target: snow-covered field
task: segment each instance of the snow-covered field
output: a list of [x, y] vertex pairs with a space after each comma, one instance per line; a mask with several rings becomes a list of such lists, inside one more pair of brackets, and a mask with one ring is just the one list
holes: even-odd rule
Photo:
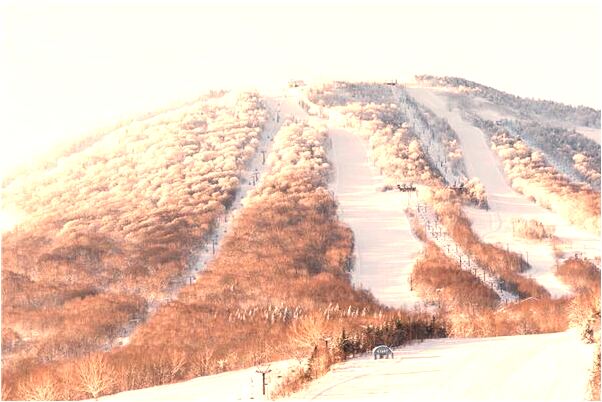
[[[394, 360], [374, 360], [370, 354], [335, 365], [329, 373], [311, 383], [303, 390], [287, 399], [292, 400], [392, 400], [538, 400], [581, 400], [585, 395], [594, 346], [584, 344], [575, 332], [570, 331], [561, 333], [489, 338], [445, 339], [430, 340], [394, 350]], [[99, 398], [103, 401], [199, 401], [263, 399], [260, 373], [256, 372], [258, 366], [245, 369], [202, 377], [183, 382], [130, 391]], [[266, 390], [269, 394], [291, 369], [300, 365], [295, 359], [270, 364]]]
[[465, 163], [469, 177], [478, 177], [485, 187], [490, 208], [486, 211], [467, 207], [465, 211], [473, 223], [473, 228], [485, 242], [503, 245], [527, 258], [533, 269], [526, 273], [551, 292], [555, 297], [570, 294], [570, 289], [556, 278], [553, 272], [555, 261], [552, 246], [549, 242], [532, 243], [513, 235], [512, 218], [535, 219], [546, 225], [553, 225], [556, 229], [555, 235], [563, 242], [563, 249], [570, 253], [582, 253], [589, 258], [600, 257], [599, 239], [593, 235], [574, 227], [556, 214], [537, 205], [512, 189], [506, 181], [501, 165], [494, 155], [483, 132], [462, 119], [458, 109], [449, 110], [443, 90], [424, 88], [407, 88], [410, 95], [442, 117], [446, 118], [451, 127], [456, 131], [460, 140], [465, 159]]
[[375, 360], [369, 355], [338, 364], [326, 375], [318, 379], [290, 399], [315, 400], [388, 400], [423, 401], [476, 400], [582, 400], [586, 394], [588, 371], [592, 362], [593, 346], [584, 344], [574, 332], [490, 338], [429, 340], [407, 347], [394, 350], [394, 359]]
[[341, 220], [350, 226], [355, 235], [356, 265], [352, 277], [355, 284], [370, 290], [381, 303], [396, 307], [403, 306], [411, 308], [420, 301], [418, 295], [410, 289], [409, 277], [412, 271], [415, 260], [422, 249], [423, 245], [413, 234], [404, 210], [411, 202], [415, 204], [415, 194], [395, 191], [383, 192], [384, 180], [378, 173], [368, 158], [366, 148], [361, 138], [344, 129], [330, 129], [332, 145], [330, 159], [335, 166], [336, 174], [332, 187], [339, 203]]
[[268, 394], [278, 386], [288, 372], [301, 364], [296, 360], [285, 360], [262, 366], [256, 366], [241, 370], [225, 372], [220, 374], [195, 378], [188, 381], [123, 392], [99, 398], [102, 401], [202, 401], [267, 399], [263, 396], [262, 375], [256, 372], [259, 368], [263, 371], [270, 370], [266, 375], [266, 393]]

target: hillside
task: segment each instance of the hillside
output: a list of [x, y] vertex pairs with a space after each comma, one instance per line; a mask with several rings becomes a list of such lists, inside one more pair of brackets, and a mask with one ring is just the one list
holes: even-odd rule
[[[399, 392], [419, 398], [489, 398], [491, 388], [513, 389], [525, 399], [583, 398], [596, 348], [578, 339], [599, 340], [600, 296], [600, 166], [593, 163], [601, 147], [575, 130], [579, 126], [599, 127], [599, 111], [520, 98], [465, 80], [421, 76], [407, 85], [338, 82], [284, 89], [280, 94], [218, 92], [88, 138], [2, 182], [3, 214], [13, 213], [16, 223], [2, 235], [2, 399], [81, 399], [145, 388], [139, 392], [115, 397], [172, 398], [180, 394], [209, 392], [216, 397], [246, 397], [249, 390], [219, 389], [259, 365], [284, 360], [273, 396], [285, 396], [318, 378], [298, 397], [382, 397]], [[352, 360], [382, 343], [397, 347], [402, 359], [382, 363], [374, 374], [369, 359]], [[523, 374], [543, 364], [556, 381], [557, 389], [529, 388]], [[441, 382], [443, 377], [455, 394], [421, 393], [423, 383]], [[480, 373], [481, 388], [470, 385], [473, 372]], [[545, 145], [548, 131], [551, 144], [564, 143], [562, 152]], [[358, 384], [342, 392], [338, 386], [351, 380]], [[406, 381], [407, 370], [423, 371], [427, 371]], [[166, 384], [207, 376], [170, 388]], [[493, 360], [502, 368], [486, 371]]]

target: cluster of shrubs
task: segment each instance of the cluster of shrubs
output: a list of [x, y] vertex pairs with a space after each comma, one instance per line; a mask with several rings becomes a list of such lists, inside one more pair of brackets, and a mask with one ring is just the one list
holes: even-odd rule
[[570, 285], [576, 295], [571, 302], [569, 317], [571, 325], [580, 329], [584, 339], [589, 342], [599, 341], [600, 335], [600, 285], [601, 275], [600, 270], [596, 265], [589, 261], [578, 258], [569, 258], [560, 264], [556, 271], [556, 275], [564, 282]]
[[548, 165], [542, 153], [531, 149], [525, 142], [501, 131], [491, 137], [492, 147], [502, 161], [504, 169], [514, 189], [533, 199], [543, 207], [548, 208], [562, 216], [570, 222], [596, 233], [600, 232], [600, 193], [591, 189], [589, 186], [573, 183], [565, 176], [561, 174], [554, 168]]
[[600, 170], [601, 148], [599, 144], [573, 130], [545, 125], [532, 121], [521, 122], [513, 120], [498, 121], [495, 125], [483, 122], [478, 124], [487, 126], [486, 130], [490, 132], [495, 131], [496, 126], [502, 126], [511, 134], [523, 140], [531, 147], [541, 150], [552, 164], [576, 181], [583, 181], [587, 183], [593, 188], [600, 191]]
[[76, 145], [57, 160], [6, 181], [2, 191], [3, 206], [24, 211], [25, 219], [10, 232], [2, 234], [2, 325], [12, 330], [3, 332], [3, 373], [13, 370], [29, 370], [39, 364], [71, 357], [106, 347], [135, 322], [144, 319], [149, 305], [163, 296], [170, 283], [190, 268], [194, 250], [205, 242], [216, 219], [229, 205], [234, 196], [245, 162], [254, 154], [267, 113], [262, 101], [255, 93], [212, 96], [123, 126], [92, 141]]
[[449, 87], [457, 89], [464, 93], [484, 98], [495, 104], [502, 106], [511, 108], [520, 118], [534, 119], [557, 120], [567, 122], [571, 122], [577, 126], [583, 126], [600, 128], [601, 122], [600, 111], [589, 107], [581, 106], [576, 107], [556, 102], [545, 100], [538, 100], [527, 98], [518, 97], [475, 82], [460, 78], [454, 77], [438, 77], [427, 75], [418, 75], [415, 80], [430, 86], [445, 87]]
[[438, 304], [444, 311], [453, 311], [459, 308], [471, 307], [476, 308], [481, 307], [496, 308], [500, 301], [498, 294], [469, 272], [462, 270], [459, 264], [450, 258], [432, 242], [428, 242], [422, 255], [416, 262], [412, 274], [412, 284], [423, 300]]
[[[481, 242], [471, 229], [470, 222], [462, 212], [458, 201], [450, 201], [449, 195], [442, 195], [446, 190], [434, 191], [432, 199], [441, 222], [455, 242], [480, 265], [499, 278], [502, 288], [519, 296], [520, 302], [500, 307], [498, 295], [468, 272], [460, 270], [457, 263], [445, 256], [443, 252], [430, 242], [423, 257], [417, 261], [412, 277], [413, 285], [426, 300], [437, 303], [441, 306], [446, 328], [450, 337], [477, 337], [500, 336], [565, 331], [568, 327], [568, 311], [570, 304], [570, 299], [552, 299], [547, 291], [533, 280], [520, 274], [529, 267], [525, 261], [517, 254], [493, 245]], [[420, 232], [425, 229], [417, 228], [414, 232]]]
[[385, 123], [383, 115], [399, 113], [398, 107], [390, 104], [378, 104], [372, 103], [363, 105], [358, 103], [353, 103], [343, 107], [339, 108], [345, 116], [348, 126], [366, 139], [370, 146], [370, 156], [376, 166], [385, 177], [388, 183], [393, 184], [409, 182], [420, 183], [430, 183], [442, 180], [437, 170], [432, 168], [419, 140], [413, 133], [407, 124], [392, 125]]
[[520, 218], [514, 218], [512, 221], [513, 232], [513, 236], [519, 236], [527, 239], [540, 240], [550, 238], [552, 238], [554, 234], [554, 228], [546, 225], [535, 219], [530, 219], [528, 220]]
[[248, 205], [269, 200], [273, 201], [285, 197], [291, 197], [304, 198], [310, 193], [324, 190], [329, 179], [332, 169], [327, 159], [327, 153], [325, 147], [327, 140], [327, 130], [323, 127], [314, 127], [303, 124], [298, 124], [287, 121], [274, 139], [272, 150], [268, 156], [266, 162], [270, 173], [263, 178], [260, 185], [251, 191], [244, 204]]
[[308, 93], [308, 99], [315, 104], [324, 107], [332, 108], [339, 106], [344, 106], [355, 102], [363, 104], [374, 103], [391, 103], [391, 88], [378, 83], [364, 82], [358, 82], [356, 83], [337, 81], [332, 82], [309, 88]]

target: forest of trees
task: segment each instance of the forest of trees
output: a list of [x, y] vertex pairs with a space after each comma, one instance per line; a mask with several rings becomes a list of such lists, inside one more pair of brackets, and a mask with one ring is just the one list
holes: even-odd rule
[[[233, 223], [217, 255], [194, 284], [183, 287], [178, 299], [163, 305], [134, 331], [129, 344], [106, 353], [96, 353], [50, 363], [6, 368], [3, 374], [3, 397], [25, 399], [42, 395], [62, 399], [76, 399], [171, 382], [248, 366], [277, 359], [306, 356], [313, 362], [303, 374], [304, 378], [314, 378], [338, 359], [367, 350], [381, 342], [399, 345], [415, 339], [445, 335], [442, 323], [429, 314], [404, 312], [383, 307], [368, 292], [351, 287], [348, 271], [352, 268], [353, 234], [336, 219], [336, 203], [327, 188], [331, 168], [326, 158], [326, 132], [320, 129], [288, 122], [278, 133], [267, 161], [268, 173], [262, 178]], [[87, 380], [90, 365], [98, 368], [100, 382]], [[336, 339], [328, 350], [324, 348], [323, 337]]]
[[570, 222], [594, 233], [600, 233], [600, 193], [585, 185], [571, 182], [566, 176], [561, 174], [553, 167], [549, 165], [541, 153], [533, 150], [523, 141], [509, 135], [504, 131], [499, 131], [491, 137], [492, 147], [502, 161], [503, 166], [513, 188], [525, 195], [535, 200], [538, 204], [559, 214]]
[[240, 170], [255, 151], [267, 113], [257, 94], [232, 95], [212, 97], [124, 126], [81, 149], [68, 152], [45, 170], [36, 169], [7, 181], [2, 193], [4, 206], [13, 206], [24, 212], [25, 218], [12, 231], [2, 234], [2, 306], [3, 372], [14, 370], [29, 370], [37, 365], [65, 359], [108, 347], [131, 324], [143, 320], [150, 305], [162, 300], [171, 282], [177, 281], [189, 266], [194, 248], [204, 244], [215, 220], [228, 206], [236, 190]]

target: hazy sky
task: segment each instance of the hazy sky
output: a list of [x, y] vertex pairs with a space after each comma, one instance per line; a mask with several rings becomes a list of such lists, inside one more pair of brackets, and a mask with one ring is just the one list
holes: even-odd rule
[[97, 2], [27, 3], [21, 1], [0, 3], [0, 127], [2, 138], [0, 169], [24, 163], [59, 140], [87, 133], [97, 126], [111, 123], [122, 117], [163, 106], [179, 99], [191, 98], [210, 88], [279, 84], [284, 85], [289, 78], [363, 80], [401, 78], [417, 73], [460, 76], [516, 94], [600, 108], [600, 7], [596, 1], [539, 3], [507, 2], [484, 5], [480, 2], [378, 3], [355, 3], [343, 7], [331, 2], [327, 7], [315, 3], [266, 3], [254, 5], [180, 2], [177, 6], [156, 2], [144, 5], [131, 1], [123, 5]]

